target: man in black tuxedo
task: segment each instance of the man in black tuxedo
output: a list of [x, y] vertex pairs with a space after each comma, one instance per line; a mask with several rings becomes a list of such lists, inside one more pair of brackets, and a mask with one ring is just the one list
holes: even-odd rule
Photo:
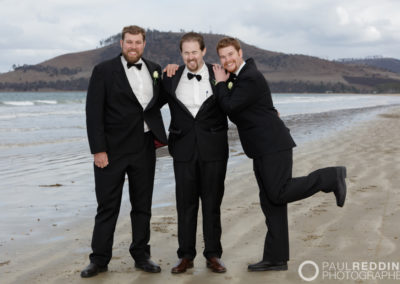
[[227, 129], [227, 116], [223, 113], [216, 100], [214, 87], [215, 81], [212, 70], [212, 65], [207, 64], [202, 60], [206, 52], [203, 38], [200, 34], [191, 32], [186, 34], [181, 38], [180, 45], [181, 54], [185, 65], [180, 66], [173, 77], [163, 76], [163, 83], [166, 94], [163, 102], [168, 102], [171, 115], [171, 123], [169, 129], [168, 147], [173, 160], [176, 185], [176, 195], [178, 222], [178, 238], [179, 248], [177, 252], [179, 261], [172, 269], [171, 273], [181, 273], [193, 267], [193, 260], [196, 255], [196, 234], [199, 199], [201, 199], [203, 219], [203, 229], [205, 248], [203, 254], [207, 260], [207, 267], [216, 272], [225, 272], [226, 268], [220, 259], [222, 253], [221, 234], [220, 207], [224, 192], [224, 182], [226, 173], [228, 154]]
[[241, 143], [246, 155], [253, 159], [253, 165], [260, 192], [260, 201], [268, 229], [265, 241], [262, 261], [248, 266], [249, 271], [287, 270], [287, 262], [289, 258], [289, 248], [287, 210], [287, 203], [306, 198], [320, 191], [334, 192], [338, 206], [343, 207], [346, 195], [346, 186], [345, 182], [346, 172], [346, 167], [330, 167], [317, 170], [304, 177], [292, 178], [292, 148], [296, 146], [287, 128], [283, 123], [273, 105], [269, 87], [262, 73], [258, 71], [253, 59], [243, 60], [243, 56], [239, 41], [233, 38], [222, 38], [217, 45], [217, 50], [222, 66], [215, 65], [214, 69], [216, 80], [216, 96], [222, 108], [228, 115], [231, 121], [237, 125]]
[[90, 149], [94, 157], [95, 188], [98, 205], [92, 241], [92, 252], [90, 256], [90, 264], [81, 273], [81, 277], [90, 277], [107, 270], [107, 266], [112, 256], [113, 237], [120, 208], [123, 187], [126, 173], [128, 175], [131, 210], [132, 242], [129, 250], [135, 261], [135, 267], [148, 272], [160, 272], [160, 267], [150, 260], [150, 223], [152, 198], [155, 168], [155, 142], [168, 143], [160, 111], [159, 98], [161, 87], [160, 79], [161, 69], [159, 65], [141, 57], [145, 46], [145, 30], [137, 26], [128, 26], [123, 29], [121, 43], [122, 54], [110, 60], [101, 63], [94, 67], [88, 88], [86, 106], [87, 130]]

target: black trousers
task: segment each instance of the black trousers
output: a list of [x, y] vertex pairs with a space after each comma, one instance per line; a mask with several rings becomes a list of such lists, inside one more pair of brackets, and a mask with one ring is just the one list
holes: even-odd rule
[[107, 265], [111, 259], [112, 255], [113, 238], [116, 224], [120, 209], [123, 187], [126, 173], [128, 177], [130, 201], [132, 208], [130, 213], [132, 230], [132, 242], [129, 250], [136, 262], [150, 257], [150, 247], [148, 243], [150, 239], [150, 223], [152, 198], [155, 169], [155, 151], [152, 133], [146, 133], [144, 146], [142, 151], [133, 154], [113, 155], [109, 155], [109, 165], [102, 169], [94, 165], [95, 181], [95, 189], [98, 206], [92, 240], [92, 252], [90, 255], [90, 261], [101, 266]]
[[307, 176], [292, 178], [292, 173], [293, 157], [292, 150], [288, 150], [262, 156], [253, 160], [254, 171], [258, 183], [261, 208], [266, 218], [266, 223], [268, 230], [265, 240], [263, 258], [263, 260], [270, 261], [285, 261], [289, 260], [289, 241], [288, 230], [287, 203], [292, 202], [306, 198], [320, 191], [329, 192], [333, 191], [337, 184], [337, 174], [334, 167], [325, 168], [314, 171]]
[[176, 199], [178, 219], [178, 239], [179, 247], [177, 251], [178, 258], [183, 258], [194, 259], [196, 255], [196, 239], [197, 219], [199, 204], [201, 198], [203, 221], [203, 234], [205, 246], [203, 254], [206, 258], [215, 257], [221, 257], [222, 253], [221, 238], [221, 231], [220, 208], [224, 192], [224, 183], [227, 165], [227, 159], [216, 161], [202, 161], [196, 149], [193, 158], [187, 162], [179, 162], [174, 160], [174, 167], [176, 186]]

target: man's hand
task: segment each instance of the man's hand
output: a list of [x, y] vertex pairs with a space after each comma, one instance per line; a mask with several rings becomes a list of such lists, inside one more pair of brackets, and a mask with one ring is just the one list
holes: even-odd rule
[[97, 167], [101, 168], [105, 168], [109, 164], [108, 160], [108, 156], [106, 152], [102, 152], [94, 154], [94, 162]]
[[163, 72], [167, 72], [167, 77], [171, 77], [175, 75], [176, 71], [179, 69], [179, 65], [175, 64], [169, 64], [164, 68]]
[[215, 77], [216, 83], [223, 82], [221, 81], [225, 82], [229, 77], [229, 74], [231, 73], [227, 73], [223, 67], [217, 64], [213, 64], [213, 69]]

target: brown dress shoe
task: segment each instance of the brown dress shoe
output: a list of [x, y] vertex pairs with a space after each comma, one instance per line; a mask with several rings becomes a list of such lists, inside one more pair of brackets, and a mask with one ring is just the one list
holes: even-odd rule
[[221, 258], [213, 257], [207, 259], [207, 267], [211, 269], [214, 272], [218, 273], [222, 273], [226, 272], [226, 268], [223, 263], [220, 259]]
[[192, 260], [185, 258], [181, 258], [183, 259], [179, 259], [178, 263], [171, 269], [171, 273], [177, 274], [180, 273], [186, 272], [187, 269], [192, 268], [193, 268], [193, 260]]

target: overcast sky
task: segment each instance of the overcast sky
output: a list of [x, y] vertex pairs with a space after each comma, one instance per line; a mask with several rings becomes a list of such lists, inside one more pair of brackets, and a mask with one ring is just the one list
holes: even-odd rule
[[191, 31], [220, 33], [237, 37], [246, 42], [264, 49], [286, 53], [311, 55], [327, 59], [374, 56], [394, 57], [400, 59], [400, 0], [248, 0], [243, 1], [211, 0], [184, 1], [170, 0], [145, 0], [141, 1], [125, 0], [0, 0], [0, 72], [10, 71], [12, 65], [35, 64], [62, 54], [92, 49], [99, 46], [99, 41], [120, 32], [123, 26], [134, 24], [147, 28], [162, 31]]

